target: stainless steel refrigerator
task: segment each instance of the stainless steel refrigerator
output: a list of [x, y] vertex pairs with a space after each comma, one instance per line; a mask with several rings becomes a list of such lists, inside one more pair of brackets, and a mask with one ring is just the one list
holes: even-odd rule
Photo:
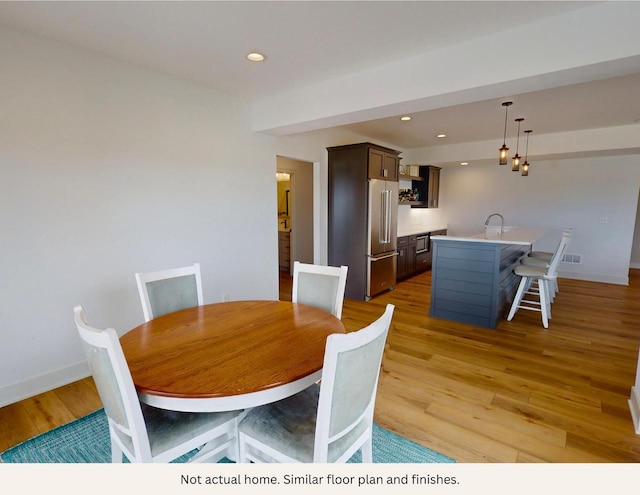
[[398, 161], [397, 156], [399, 152], [370, 143], [362, 143], [328, 148], [328, 264], [334, 266], [347, 265], [349, 269], [345, 294], [348, 298], [367, 300], [386, 290], [393, 289], [396, 283], [397, 261]]
[[397, 267], [397, 223], [398, 201], [398, 182], [388, 181], [380, 179], [369, 179], [369, 189], [368, 193], [369, 201], [367, 226], [369, 243], [366, 256], [367, 262], [367, 281], [366, 300], [379, 293], [395, 287]]

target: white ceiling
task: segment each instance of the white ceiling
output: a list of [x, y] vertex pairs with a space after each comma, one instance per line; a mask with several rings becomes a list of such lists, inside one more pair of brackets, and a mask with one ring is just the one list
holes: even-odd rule
[[[4, 2], [0, 3], [0, 24], [78, 46], [211, 87], [228, 94], [250, 99], [258, 99], [377, 66], [490, 34], [501, 27], [513, 27], [585, 7], [594, 3], [573, 1], [459, 2], [338, 1], [178, 2]], [[502, 138], [504, 115], [501, 101], [512, 100], [509, 119], [527, 115], [521, 129], [534, 128], [537, 134], [632, 124], [640, 119], [640, 73], [633, 74], [541, 91], [416, 113], [410, 123], [404, 123], [393, 117], [348, 125], [352, 131], [401, 147], [410, 148], [441, 144], [434, 136], [441, 132], [447, 133], [447, 144]], [[265, 52], [268, 60], [259, 64], [248, 63], [243, 56], [254, 50]]]

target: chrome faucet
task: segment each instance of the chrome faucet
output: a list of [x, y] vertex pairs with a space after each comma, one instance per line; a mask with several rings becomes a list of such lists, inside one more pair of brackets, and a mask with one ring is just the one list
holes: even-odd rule
[[492, 213], [492, 214], [488, 216], [485, 222], [485, 230], [488, 225], [492, 217], [497, 216], [501, 219], [500, 232], [501, 236], [504, 232], [504, 218], [501, 214], [497, 213]]

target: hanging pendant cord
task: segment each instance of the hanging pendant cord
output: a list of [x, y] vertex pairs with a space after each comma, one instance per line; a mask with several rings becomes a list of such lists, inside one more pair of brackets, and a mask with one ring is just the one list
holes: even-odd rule
[[506, 134], [507, 120], [508, 106], [505, 106], [505, 120], [504, 127], [503, 142], [503, 146], [506, 145]]

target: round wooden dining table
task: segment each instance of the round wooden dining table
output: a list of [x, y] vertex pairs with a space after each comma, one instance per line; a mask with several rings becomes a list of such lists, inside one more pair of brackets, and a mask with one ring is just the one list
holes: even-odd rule
[[120, 338], [122, 347], [141, 401], [155, 407], [179, 411], [202, 412], [226, 411], [249, 408], [286, 398], [312, 385], [321, 377], [326, 339], [330, 334], [346, 332], [341, 321], [326, 311], [306, 305], [282, 301], [253, 300], [217, 303], [195, 307], [160, 316], [133, 329]]

